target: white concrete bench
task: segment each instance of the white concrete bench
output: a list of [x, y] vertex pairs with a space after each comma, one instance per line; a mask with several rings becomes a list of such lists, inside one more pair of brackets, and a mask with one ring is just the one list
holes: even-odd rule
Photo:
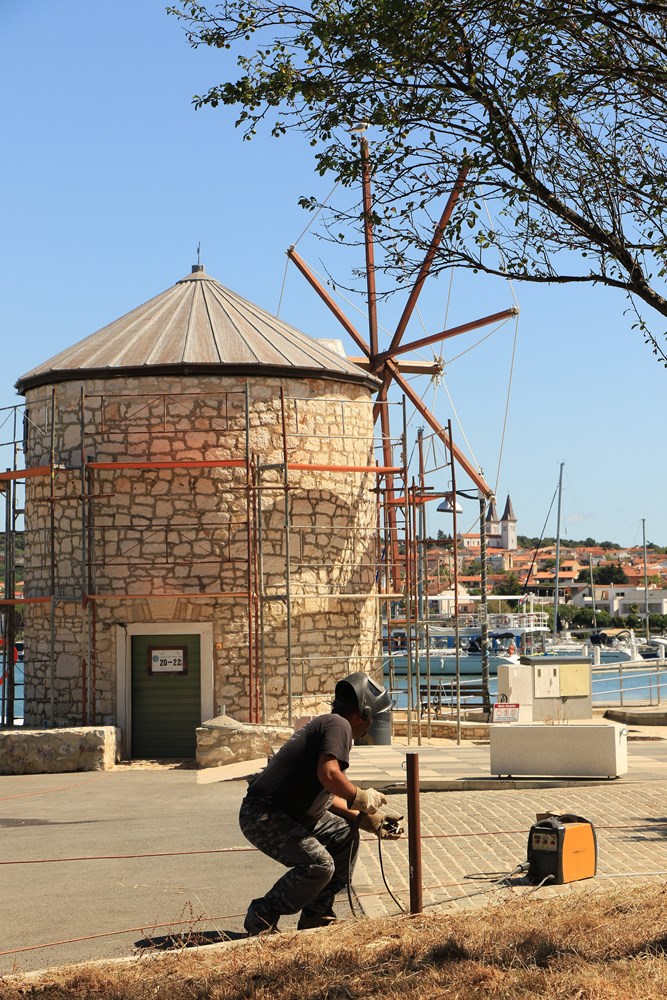
[[547, 725], [542, 724], [526, 725], [511, 723], [492, 727], [490, 731], [490, 770], [492, 775], [507, 776], [616, 777], [628, 771], [627, 744], [627, 728], [617, 724]]

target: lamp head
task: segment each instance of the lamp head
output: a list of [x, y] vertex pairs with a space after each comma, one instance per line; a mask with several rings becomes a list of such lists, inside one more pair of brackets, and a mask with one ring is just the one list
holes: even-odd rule
[[463, 513], [463, 507], [456, 501], [446, 498], [438, 505], [437, 510], [439, 512], [452, 513], [456, 510], [456, 513]]

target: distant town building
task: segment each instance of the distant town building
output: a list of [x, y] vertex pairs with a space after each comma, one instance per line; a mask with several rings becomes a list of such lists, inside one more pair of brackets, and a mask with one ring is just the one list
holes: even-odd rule
[[[657, 614], [667, 614], [667, 589], [649, 588], [646, 593], [643, 588], [624, 585], [594, 585], [595, 609], [605, 611], [612, 615], [626, 616], [637, 610], [644, 612], [646, 597], [648, 600], [648, 611], [650, 615]], [[591, 587], [587, 586], [572, 597], [572, 605], [579, 607], [592, 607]]]
[[486, 520], [486, 527], [487, 547], [493, 549], [502, 549], [514, 552], [517, 548], [517, 519], [514, 513], [510, 495], [508, 494], [502, 518], [498, 519], [495, 500], [491, 501], [488, 508]]

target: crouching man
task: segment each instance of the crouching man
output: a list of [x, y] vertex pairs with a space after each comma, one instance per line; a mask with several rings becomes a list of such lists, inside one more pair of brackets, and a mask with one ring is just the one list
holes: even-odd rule
[[240, 808], [239, 823], [244, 836], [261, 851], [289, 869], [263, 897], [252, 900], [243, 925], [249, 936], [276, 929], [280, 916], [300, 912], [298, 929], [326, 926], [336, 921], [333, 906], [335, 896], [351, 879], [359, 844], [359, 827], [390, 839], [401, 836], [400, 817], [383, 809], [387, 797], [375, 789], [359, 789], [345, 777], [353, 740], [367, 734], [375, 715], [390, 708], [391, 700], [388, 692], [360, 671], [336, 683], [332, 713], [316, 717], [291, 736], [251, 784]]

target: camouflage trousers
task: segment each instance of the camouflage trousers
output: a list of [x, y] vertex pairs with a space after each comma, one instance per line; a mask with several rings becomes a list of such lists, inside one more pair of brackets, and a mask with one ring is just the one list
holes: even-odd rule
[[356, 860], [359, 846], [359, 832], [343, 818], [327, 810], [313, 829], [309, 830], [285, 813], [278, 811], [258, 797], [246, 796], [240, 808], [239, 823], [244, 836], [263, 853], [290, 869], [258, 902], [263, 910], [276, 919], [282, 914], [291, 914], [303, 909], [306, 914], [319, 916], [332, 913], [334, 896], [349, 883]]

